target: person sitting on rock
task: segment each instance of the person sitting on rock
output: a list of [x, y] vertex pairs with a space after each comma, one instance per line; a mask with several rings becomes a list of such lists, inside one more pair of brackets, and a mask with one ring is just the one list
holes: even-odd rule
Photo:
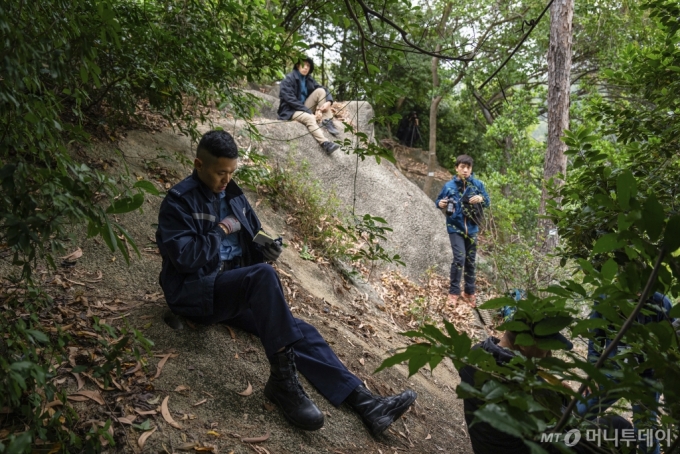
[[316, 82], [311, 76], [314, 70], [314, 61], [307, 56], [303, 61], [295, 64], [292, 72], [288, 73], [280, 84], [280, 102], [277, 114], [280, 120], [293, 120], [304, 124], [310, 133], [325, 151], [329, 155], [339, 148], [339, 145], [326, 139], [323, 132], [317, 122], [315, 113], [318, 108], [322, 115], [322, 124], [334, 137], [339, 134], [333, 123], [333, 114], [331, 107], [333, 100], [331, 93], [327, 89]]
[[297, 369], [335, 406], [346, 403], [359, 414], [374, 435], [378, 435], [407, 410], [417, 397], [415, 392], [408, 390], [394, 396], [382, 397], [374, 395], [345, 367], [319, 333], [312, 325], [293, 317], [284, 296], [282, 285], [274, 268], [264, 261], [276, 261], [283, 249], [275, 242], [269, 243], [266, 248], [252, 241], [261, 228], [260, 221], [240, 188], [232, 178], [238, 166], [238, 148], [231, 135], [225, 131], [213, 130], [203, 135], [198, 145], [192, 174], [169, 190], [160, 207], [156, 240], [162, 259], [160, 283], [171, 312], [201, 324], [226, 323], [254, 334], [260, 338], [270, 365], [270, 375], [264, 390], [265, 396], [279, 406], [285, 417], [294, 425], [304, 430], [318, 430], [324, 425], [324, 416], [303, 389], [298, 379]]

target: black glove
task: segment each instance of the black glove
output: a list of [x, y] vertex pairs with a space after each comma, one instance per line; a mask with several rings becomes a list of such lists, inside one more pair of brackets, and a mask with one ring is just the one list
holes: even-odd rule
[[276, 243], [271, 243], [262, 249], [262, 251], [265, 261], [270, 262], [276, 261], [282, 252], [282, 248]]

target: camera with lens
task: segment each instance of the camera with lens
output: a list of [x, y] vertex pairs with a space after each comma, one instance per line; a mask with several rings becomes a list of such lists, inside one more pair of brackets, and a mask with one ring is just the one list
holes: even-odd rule
[[446, 210], [446, 216], [451, 216], [454, 212], [456, 203], [452, 196], [447, 199]]

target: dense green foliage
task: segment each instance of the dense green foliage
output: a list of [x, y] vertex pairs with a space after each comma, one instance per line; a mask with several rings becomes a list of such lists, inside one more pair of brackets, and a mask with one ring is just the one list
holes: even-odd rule
[[[434, 368], [445, 356], [451, 358], [456, 366], [473, 365], [488, 382], [482, 388], [458, 387], [459, 397], [475, 396], [486, 402], [475, 415], [477, 420], [488, 422], [504, 432], [522, 437], [535, 452], [543, 452], [536, 442], [542, 433], [553, 430], [563, 434], [565, 426], [586, 428], [587, 423], [569, 414], [563, 414], [559, 402], [546, 401], [543, 389], [569, 400], [584, 398], [577, 393], [565, 388], [559, 382], [537, 378], [536, 370], [581, 384], [580, 392], [588, 385], [595, 395], [626, 398], [660, 414], [659, 425], [670, 428], [677, 449], [680, 417], [680, 341], [669, 320], [624, 328], [627, 319], [635, 320], [640, 300], [655, 290], [675, 298], [680, 294], [680, 262], [676, 251], [680, 248], [680, 214], [678, 206], [677, 99], [668, 95], [677, 85], [677, 72], [680, 68], [677, 18], [680, 4], [675, 0], [646, 2], [656, 27], [645, 45], [631, 44], [620, 51], [615, 70], [605, 72], [608, 86], [615, 87], [619, 96], [608, 100], [609, 89], [586, 98], [581, 124], [564, 138], [569, 147], [570, 168], [566, 184], [555, 194], [562, 197], [562, 209], [553, 204], [549, 215], [556, 223], [564, 242], [559, 254], [565, 267], [574, 258], [579, 270], [572, 276], [543, 289], [543, 297], [533, 295], [518, 303], [506, 297], [487, 302], [481, 307], [491, 309], [505, 305], [516, 306], [527, 314], [546, 334], [568, 328], [573, 338], [593, 339], [593, 328], [605, 328], [609, 339], [622, 334], [621, 341], [631, 347], [615, 354], [598, 369], [574, 352], [563, 352], [558, 356], [538, 360], [518, 357], [506, 367], [498, 367], [489, 355], [480, 350], [470, 350], [471, 340], [448, 323], [446, 334], [430, 325], [405, 335], [421, 340], [385, 362], [382, 368], [408, 359], [411, 374], [427, 364]], [[592, 309], [596, 301], [603, 320], [584, 319], [578, 308]], [[558, 323], [555, 314], [569, 312], [576, 316], [573, 322]], [[663, 393], [664, 399], [657, 404], [651, 396], [650, 389]], [[537, 341], [526, 334], [518, 343], [529, 346]], [[653, 368], [654, 379], [642, 378], [641, 371]], [[505, 327], [527, 333], [528, 327], [514, 324]], [[671, 312], [670, 317], [680, 317], [680, 306], [676, 305]], [[552, 350], [558, 346], [543, 345]]]
[[[48, 413], [43, 404], [57, 397], [54, 377], [65, 354], [64, 348], [75, 340], [59, 330], [48, 336], [39, 316], [54, 307], [54, 300], [34, 289], [30, 278], [37, 261], [44, 259], [54, 266], [53, 255], [63, 252], [70, 224], [87, 224], [88, 236], [100, 236], [112, 251], [119, 251], [128, 259], [128, 245], [137, 250], [130, 236], [111, 216], [140, 208], [147, 193], [159, 194], [151, 182], [111, 176], [74, 160], [75, 153], [85, 156], [92, 140], [108, 140], [114, 129], [136, 124], [142, 113], [158, 115], [194, 138], [197, 124], [211, 107], [229, 107], [234, 114], [244, 117], [253, 112], [253, 101], [237, 92], [238, 84], [257, 78], [273, 78], [279, 71], [277, 59], [288, 57], [295, 47], [284, 47], [282, 31], [263, 1], [215, 1], [53, 0], [41, 1], [11, 0], [0, 4], [1, 55], [0, 90], [0, 245], [10, 250], [14, 265], [23, 265], [23, 280], [15, 280], [16, 292], [3, 296], [0, 312], [0, 398], [4, 428], [9, 426], [11, 435], [0, 441], [0, 452], [28, 452], [36, 441], [56, 443], [48, 449], [96, 451], [101, 438], [67, 430], [74, 427], [76, 414], [67, 410]], [[124, 330], [115, 334], [122, 337], [114, 346], [105, 342], [97, 347], [107, 360], [102, 366], [90, 368], [90, 373], [108, 382], [110, 371], [120, 365], [120, 358], [145, 341]]]

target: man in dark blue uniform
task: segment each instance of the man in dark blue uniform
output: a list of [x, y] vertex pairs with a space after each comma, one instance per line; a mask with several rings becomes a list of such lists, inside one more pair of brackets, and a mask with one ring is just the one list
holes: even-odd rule
[[224, 131], [209, 131], [199, 141], [192, 175], [170, 189], [160, 208], [156, 239], [163, 260], [160, 282], [170, 309], [176, 314], [203, 324], [224, 323], [243, 329], [260, 337], [270, 364], [271, 373], [264, 391], [266, 397], [278, 405], [287, 419], [302, 430], [317, 430], [323, 426], [324, 416], [304, 391], [297, 377], [296, 368], [336, 407], [345, 402], [358, 413], [374, 435], [382, 432], [405, 412], [416, 399], [416, 393], [410, 390], [385, 398], [372, 395], [362, 384], [361, 380], [348, 371], [314, 327], [292, 316], [275, 270], [264, 261], [276, 261], [282, 250], [276, 242], [263, 247], [252, 241], [262, 226], [242, 191], [232, 178], [238, 164], [238, 149], [231, 135]]

